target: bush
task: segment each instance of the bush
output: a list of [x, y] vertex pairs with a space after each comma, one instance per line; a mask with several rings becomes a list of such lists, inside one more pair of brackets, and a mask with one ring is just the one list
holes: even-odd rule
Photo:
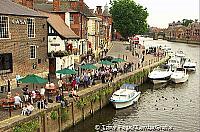
[[52, 120], [54, 120], [58, 119], [58, 113], [56, 111], [52, 111], [50, 116]]

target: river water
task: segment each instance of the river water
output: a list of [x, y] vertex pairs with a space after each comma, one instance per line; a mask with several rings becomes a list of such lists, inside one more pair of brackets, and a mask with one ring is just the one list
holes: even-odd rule
[[189, 74], [189, 80], [182, 84], [173, 84], [171, 83], [159, 85], [154, 85], [147, 83], [142, 85], [141, 88], [142, 93], [140, 98], [138, 102], [132, 106], [124, 109], [116, 110], [110, 104], [97, 112], [92, 117], [88, 117], [86, 120], [79, 123], [74, 127], [65, 131], [70, 132], [94, 132], [98, 130], [111, 131], [116, 131], [123, 132], [130, 130], [134, 131], [143, 130], [140, 128], [149, 127], [148, 131], [153, 130], [155, 127], [154, 131], [161, 131], [167, 130], [175, 132], [200, 132], [200, 83], [200, 70], [199, 66], [200, 62], [200, 45], [185, 44], [181, 43], [169, 42], [161, 40], [154, 40], [145, 38], [144, 45], [148, 46], [155, 45], [153, 46], [166, 45], [171, 46], [172, 50], [175, 51], [179, 49], [183, 50], [186, 56], [197, 62], [197, 71]]

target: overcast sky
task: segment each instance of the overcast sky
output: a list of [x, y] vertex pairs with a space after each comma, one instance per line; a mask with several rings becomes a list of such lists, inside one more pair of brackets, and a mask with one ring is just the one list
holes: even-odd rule
[[[168, 27], [168, 23], [175, 21], [181, 20], [185, 18], [186, 19], [200, 19], [200, 0], [135, 0], [136, 2], [143, 6], [147, 8], [149, 15], [147, 20], [149, 25], [151, 26], [155, 26], [159, 27], [166, 28]], [[104, 6], [107, 2], [109, 5], [109, 1], [111, 0], [84, 0], [84, 1], [90, 8], [94, 8], [98, 5]]]

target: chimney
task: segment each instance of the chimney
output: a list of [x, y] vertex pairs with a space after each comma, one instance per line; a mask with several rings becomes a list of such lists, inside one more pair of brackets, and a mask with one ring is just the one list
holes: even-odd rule
[[22, 0], [22, 5], [25, 6], [26, 6], [26, 0]]
[[33, 0], [26, 0], [26, 7], [33, 9]]
[[82, 1], [84, 0], [79, 0], [79, 3], [78, 4], [80, 8], [80, 11], [83, 12], [84, 4], [86, 4]]
[[53, 0], [53, 11], [60, 11], [60, 0]]
[[20, 4], [22, 4], [22, 0], [11, 0], [14, 2]]
[[96, 14], [98, 15], [102, 15], [102, 6], [96, 6]]

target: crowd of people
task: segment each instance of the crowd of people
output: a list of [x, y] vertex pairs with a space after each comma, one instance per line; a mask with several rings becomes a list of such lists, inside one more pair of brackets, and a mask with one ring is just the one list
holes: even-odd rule
[[45, 88], [43, 87], [41, 87], [39, 91], [37, 85], [34, 89], [30, 90], [29, 86], [27, 85], [20, 90], [22, 90], [22, 94], [21, 97], [19, 93], [15, 93], [14, 97], [11, 93], [11, 92], [8, 93], [6, 99], [13, 99], [14, 106], [12, 107], [17, 110], [17, 109], [21, 109], [21, 115], [30, 115], [34, 109], [34, 106], [33, 106], [35, 103], [35, 107], [39, 109], [43, 108], [47, 108], [47, 101], [45, 95]]

